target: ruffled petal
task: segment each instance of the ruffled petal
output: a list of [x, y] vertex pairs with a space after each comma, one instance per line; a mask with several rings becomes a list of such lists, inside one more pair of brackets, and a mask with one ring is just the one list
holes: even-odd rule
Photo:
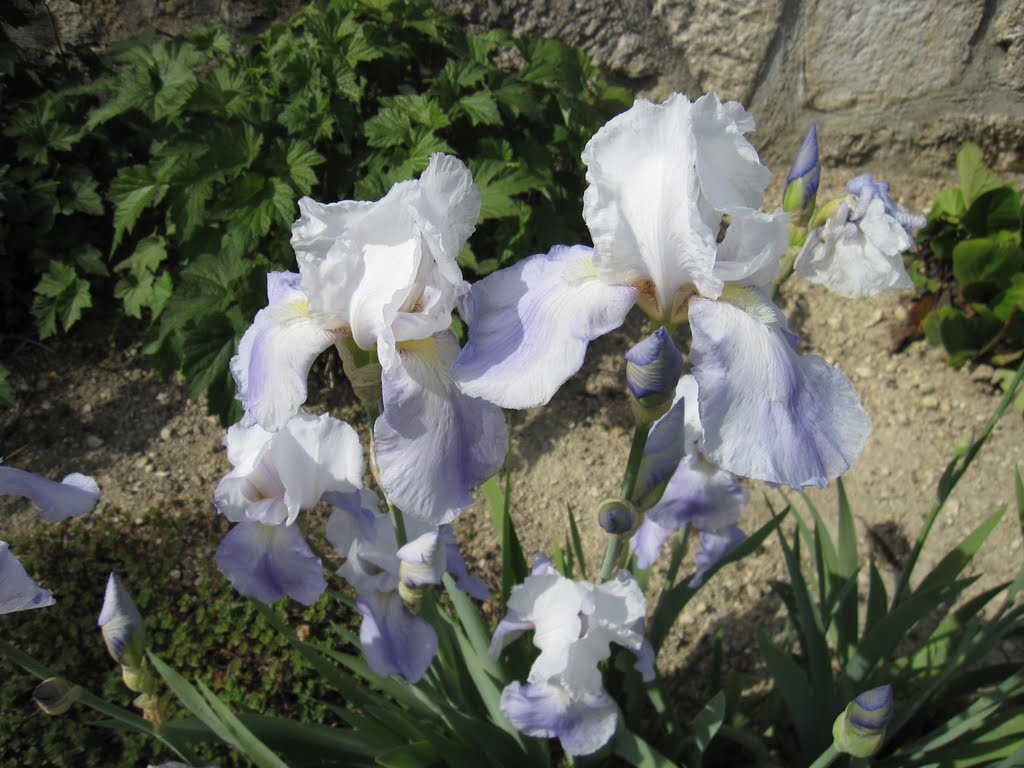
[[638, 288], [603, 283], [594, 273], [590, 249], [582, 246], [556, 246], [547, 254], [539, 254], [490, 275], [474, 285], [462, 308], [470, 324], [468, 341], [452, 368], [452, 376], [464, 393], [509, 408], [527, 408], [547, 403], [560, 386], [582, 366], [588, 342], [620, 326], [639, 295]]
[[725, 282], [764, 288], [774, 280], [780, 268], [780, 259], [789, 246], [789, 234], [788, 215], [780, 209], [771, 214], [749, 209], [739, 209], [731, 212], [731, 220], [724, 239], [718, 248], [714, 271], [715, 275]]
[[545, 738], [558, 738], [564, 750], [571, 755], [586, 755], [597, 751], [607, 743], [615, 732], [618, 711], [614, 701], [602, 688], [574, 699], [558, 686], [543, 682], [521, 683], [513, 682], [503, 690], [500, 702], [502, 712], [519, 731], [529, 736]]
[[55, 601], [50, 591], [39, 587], [28, 575], [24, 568], [10, 551], [8, 543], [0, 540], [0, 614], [8, 613], [53, 605]]
[[231, 359], [230, 368], [238, 389], [237, 397], [244, 404], [247, 415], [271, 432], [280, 429], [306, 400], [308, 373], [316, 357], [337, 340], [338, 334], [311, 317], [306, 296], [298, 288], [299, 275], [286, 273], [268, 273], [268, 306], [257, 313], [253, 323], [240, 340], [238, 354]]
[[397, 592], [379, 593], [358, 596], [357, 606], [363, 617], [360, 629], [360, 639], [364, 655], [371, 668], [378, 674], [384, 676], [399, 674], [411, 683], [415, 683], [421, 679], [437, 654], [438, 644], [437, 635], [429, 623], [409, 611]]
[[785, 327], [763, 322], [779, 310], [758, 292], [737, 290], [732, 297], [749, 305], [749, 310], [729, 303], [698, 298], [691, 301], [689, 313], [693, 337], [691, 361], [700, 392], [700, 416], [704, 431], [704, 451], [714, 464], [741, 476], [799, 487], [814, 485], [819, 487], [846, 471], [865, 445], [872, 424], [847, 377], [817, 356], [799, 356], [792, 348]]
[[317, 600], [326, 588], [321, 562], [310, 550], [297, 525], [264, 525], [246, 520], [234, 526], [222, 540], [214, 558], [218, 567], [242, 596], [254, 598], [268, 604], [287, 596], [309, 606]]
[[677, 290], [692, 283], [702, 295], [717, 296], [723, 284], [713, 274], [720, 214], [701, 204], [697, 145], [691, 111], [693, 107], [683, 95], [675, 94], [662, 105], [638, 99], [631, 109], [613, 118], [592, 137], [581, 156], [588, 169], [583, 215], [594, 240], [594, 267], [601, 278], [611, 283], [638, 284], [651, 280], [659, 311], [664, 315], [671, 312]]
[[722, 103], [715, 92], [709, 92], [695, 101], [692, 108], [692, 119], [696, 148], [696, 164], [701, 190], [715, 208], [722, 211], [740, 208], [756, 209], [760, 206], [764, 191], [770, 180], [771, 172], [760, 163], [756, 150], [742, 135], [754, 129], [754, 119], [738, 102]]
[[448, 370], [459, 349], [453, 333], [445, 332], [427, 340], [405, 344], [398, 362], [382, 376], [383, 410], [374, 427], [375, 451], [382, 486], [389, 499], [405, 513], [436, 525], [450, 521], [473, 502], [468, 490], [497, 472], [504, 460], [507, 441], [505, 419], [499, 408], [489, 403], [463, 394], [451, 379]]
[[666, 528], [677, 529], [686, 522], [701, 530], [711, 530], [723, 528], [736, 522], [748, 500], [748, 495], [736, 476], [709, 463], [701, 455], [687, 455], [680, 463], [669, 481], [661, 498], [648, 512], [647, 518]]
[[79, 473], [70, 473], [59, 483], [23, 470], [0, 464], [0, 494], [10, 494], [26, 497], [39, 507], [42, 517], [49, 522], [56, 522], [72, 517], [79, 516], [93, 509], [99, 499], [99, 487], [93, 478]]
[[662, 547], [676, 528], [664, 526], [647, 516], [643, 522], [630, 540], [630, 548], [636, 558], [637, 567], [644, 569], [652, 567], [659, 555]]

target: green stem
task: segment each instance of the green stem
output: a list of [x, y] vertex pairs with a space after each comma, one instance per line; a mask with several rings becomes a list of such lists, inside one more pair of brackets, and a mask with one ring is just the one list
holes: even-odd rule
[[[638, 423], [635, 427], [629, 456], [624, 474], [620, 495], [622, 499], [630, 500], [635, 489], [639, 468], [643, 457], [645, 445], [652, 426], [650, 423]], [[626, 539], [620, 536], [614, 536], [608, 542], [598, 582], [602, 583], [609, 579], [620, 561], [625, 550]]]
[[1024, 377], [1024, 363], [1022, 363], [1005, 392], [1003, 397], [977, 439], [973, 441], [961, 459], [956, 459], [947, 468], [939, 482], [938, 499], [929, 512], [900, 576], [899, 582], [893, 596], [892, 605], [895, 606], [900, 602], [909, 586], [910, 577], [933, 525], [946, 501], [988, 439], [992, 431], [1014, 399]]
[[826, 768], [832, 764], [841, 754], [834, 742], [808, 767], [811, 768]]

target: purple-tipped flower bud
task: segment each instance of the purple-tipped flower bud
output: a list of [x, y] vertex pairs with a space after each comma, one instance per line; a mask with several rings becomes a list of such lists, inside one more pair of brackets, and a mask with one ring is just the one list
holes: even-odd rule
[[634, 411], [638, 420], [647, 420], [651, 423], [665, 413], [671, 405], [682, 370], [682, 358], [666, 327], [662, 326], [655, 332], [632, 347], [626, 354], [626, 381], [634, 403]]
[[877, 753], [884, 740], [886, 726], [893, 716], [893, 709], [892, 687], [887, 684], [861, 694], [856, 698], [836, 720], [833, 727], [833, 734], [836, 748], [840, 751], [858, 757], [867, 757]]
[[639, 526], [643, 516], [630, 502], [620, 498], [609, 498], [602, 502], [598, 509], [598, 521], [601, 528], [611, 535], [620, 536], [632, 535]]
[[33, 690], [32, 697], [44, 714], [54, 716], [65, 714], [82, 693], [82, 687], [71, 684], [62, 678], [48, 678], [42, 682]]
[[820, 181], [820, 164], [816, 126], [813, 122], [796, 155], [788, 176], [783, 201], [783, 209], [792, 215], [795, 224], [805, 225], [814, 209], [816, 196]]
[[98, 621], [105, 642], [111, 656], [122, 666], [136, 669], [142, 662], [146, 643], [144, 623], [142, 617], [130, 596], [112, 572], [108, 580], [103, 606]]

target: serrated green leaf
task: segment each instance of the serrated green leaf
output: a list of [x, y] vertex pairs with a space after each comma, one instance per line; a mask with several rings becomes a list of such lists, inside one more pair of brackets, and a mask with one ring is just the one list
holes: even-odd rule
[[86, 274], [103, 277], [109, 276], [109, 271], [104, 261], [102, 253], [97, 249], [90, 245], [85, 245], [75, 253], [75, 264]]
[[494, 98], [488, 91], [478, 91], [472, 94], [460, 98], [457, 104], [466, 114], [474, 126], [481, 125], [500, 125], [502, 121]]
[[112, 253], [120, 243], [124, 234], [131, 231], [144, 210], [158, 204], [162, 200], [168, 189], [167, 184], [157, 180], [150, 168], [142, 165], [123, 167], [111, 183], [108, 196], [115, 206], [114, 221], [114, 236], [111, 248]]
[[300, 195], [306, 195], [310, 193], [317, 182], [317, 175], [312, 169], [324, 163], [326, 159], [310, 145], [304, 141], [296, 141], [289, 146], [286, 159], [288, 164], [290, 177]]
[[208, 389], [220, 378], [227, 376], [229, 380], [228, 364], [235, 351], [237, 341], [236, 330], [228, 318], [218, 314], [211, 314], [203, 317], [196, 327], [185, 334], [185, 351], [182, 370], [189, 388], [190, 395], [195, 398]]

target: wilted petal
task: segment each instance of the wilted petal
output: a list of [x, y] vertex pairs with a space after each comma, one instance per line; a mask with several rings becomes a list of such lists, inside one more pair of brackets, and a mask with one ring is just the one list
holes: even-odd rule
[[663, 526], [647, 516], [630, 541], [630, 548], [636, 557], [637, 567], [644, 569], [650, 568], [658, 558], [661, 548], [677, 528]]
[[472, 286], [462, 312], [470, 324], [468, 341], [452, 368], [452, 375], [463, 392], [507, 408], [527, 408], [547, 403], [561, 385], [582, 366], [588, 342], [620, 326], [639, 295], [637, 288], [607, 284], [596, 277], [591, 259], [591, 248], [556, 246], [547, 254], [538, 254], [492, 274]]
[[299, 288], [299, 275], [285, 272], [267, 274], [269, 305], [257, 313], [252, 326], [247, 330], [239, 344], [238, 354], [231, 359], [230, 368], [238, 389], [237, 397], [243, 404], [248, 415], [265, 428], [272, 431], [279, 430], [306, 400], [308, 375], [314, 359], [337, 340], [338, 334], [310, 316], [307, 297]]
[[364, 654], [370, 666], [376, 673], [385, 676], [399, 673], [411, 683], [416, 683], [427, 670], [437, 653], [438, 641], [434, 629], [423, 619], [409, 611], [397, 592], [362, 594], [357, 598], [357, 606], [363, 617], [360, 630], [360, 639]]
[[702, 531], [700, 535], [699, 548], [695, 555], [696, 574], [690, 583], [690, 588], [697, 588], [702, 582], [705, 574], [709, 570], [746, 538], [746, 534], [738, 527], [733, 524], [719, 531]]
[[501, 696], [501, 710], [520, 732], [530, 736], [545, 738], [558, 738], [564, 750], [571, 755], [583, 755], [595, 752], [605, 745], [615, 732], [618, 711], [615, 703], [603, 689], [584, 693], [576, 699], [572, 698], [560, 687], [544, 682], [519, 683], [514, 681], [504, 689]]
[[8, 613], [53, 605], [55, 601], [50, 591], [39, 587], [27, 574], [24, 568], [10, 551], [8, 543], [0, 540], [0, 614]]
[[816, 356], [799, 356], [792, 348], [784, 326], [763, 322], [779, 310], [755, 291], [734, 295], [750, 306], [743, 308], [721, 301], [694, 299], [690, 305], [690, 321], [693, 334], [691, 361], [700, 392], [700, 416], [704, 431], [704, 451], [717, 466], [742, 476], [799, 487], [814, 485], [819, 487], [846, 471], [863, 448], [870, 432], [870, 416], [864, 411], [850, 382], [843, 374]]
[[383, 412], [374, 425], [375, 452], [382, 485], [389, 499], [405, 513], [436, 525], [450, 521], [473, 502], [469, 490], [495, 473], [504, 461], [507, 439], [504, 416], [495, 405], [463, 394], [451, 379], [448, 370], [459, 349], [453, 333], [446, 332], [424, 341], [406, 343], [397, 364], [384, 372], [382, 380]]
[[847, 219], [850, 212], [845, 201], [824, 225], [809, 236], [795, 262], [795, 269], [798, 275], [812, 282], [818, 283], [847, 298], [869, 297], [885, 292], [912, 289], [913, 284], [905, 268], [902, 254], [913, 247], [913, 241], [896, 219], [886, 214], [882, 200], [876, 197], [868, 205], [863, 217], [857, 223]]
[[297, 525], [264, 525], [254, 522], [245, 521], [234, 526], [222, 540], [215, 557], [218, 567], [241, 595], [269, 604], [287, 596], [309, 606], [318, 599], [326, 587], [320, 560], [310, 550]]
[[43, 518], [49, 522], [56, 522], [83, 514], [94, 508], [100, 495], [98, 486], [93, 478], [77, 473], [69, 474], [59, 483], [17, 468], [0, 465], [0, 494], [9, 494], [22, 496], [29, 499], [39, 507]]
[[111, 656], [114, 660], [127, 666], [136, 666], [140, 663], [145, 644], [145, 629], [143, 619], [129, 594], [113, 572], [109, 574], [103, 605], [98, 620], [105, 643]]

